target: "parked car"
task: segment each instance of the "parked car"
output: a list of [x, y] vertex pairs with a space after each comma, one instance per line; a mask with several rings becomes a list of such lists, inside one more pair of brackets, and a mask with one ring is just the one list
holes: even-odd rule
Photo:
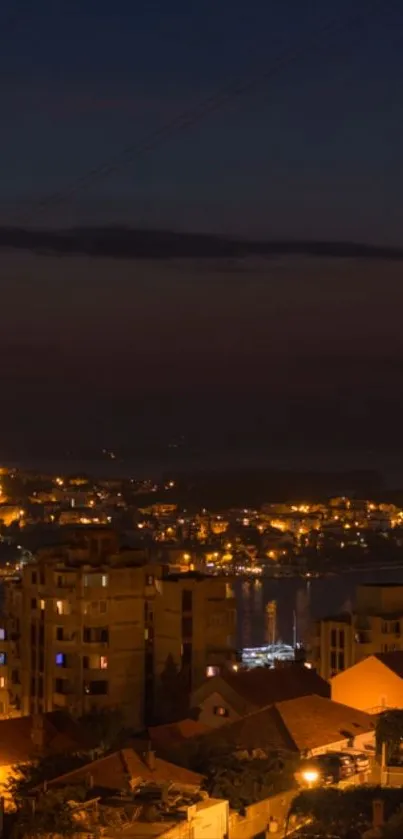
[[370, 768], [370, 762], [368, 754], [354, 749], [346, 749], [343, 753], [351, 757], [355, 765], [356, 772], [361, 773], [368, 772]]
[[295, 777], [299, 784], [303, 786], [321, 786], [338, 783], [340, 781], [355, 774], [356, 770], [354, 762], [351, 757], [341, 752], [330, 752], [301, 762], [299, 769], [296, 773]]

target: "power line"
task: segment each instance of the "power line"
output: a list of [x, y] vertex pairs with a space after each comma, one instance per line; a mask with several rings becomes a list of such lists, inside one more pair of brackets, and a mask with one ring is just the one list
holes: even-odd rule
[[[327, 39], [334, 35], [339, 34], [364, 22], [370, 13], [374, 13], [378, 7], [383, 7], [383, 0], [376, 0], [363, 10], [342, 20], [331, 21], [323, 26], [309, 38], [296, 48], [283, 50], [270, 67], [259, 71], [247, 79], [238, 79], [227, 85], [221, 90], [211, 95], [201, 102], [197, 108], [185, 111], [152, 133], [142, 142], [131, 143], [112, 159], [81, 176], [69, 187], [44, 197], [32, 208], [33, 212], [41, 211], [53, 206], [59, 205], [74, 195], [88, 188], [94, 183], [107, 177], [114, 172], [128, 165], [136, 158], [141, 157], [161, 146], [164, 142], [198, 124], [207, 117], [219, 111], [231, 101], [254, 91], [263, 83], [274, 78], [283, 70], [289, 67], [316, 47], [319, 40]], [[26, 223], [31, 217], [31, 213], [23, 219]]]

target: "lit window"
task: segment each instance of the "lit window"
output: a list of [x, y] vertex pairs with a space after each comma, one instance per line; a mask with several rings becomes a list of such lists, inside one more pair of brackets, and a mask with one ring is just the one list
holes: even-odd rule
[[107, 669], [108, 667], [108, 660], [106, 656], [100, 656], [100, 669]]
[[208, 666], [206, 669], [206, 677], [208, 678], [213, 677], [219, 674], [219, 667], [215, 666]]
[[0, 652], [0, 666], [2, 666], [6, 664], [7, 658], [6, 653], [4, 652]]
[[102, 587], [106, 587], [108, 584], [108, 575], [102, 575]]
[[0, 688], [5, 688], [6, 682], [4, 675], [3, 677], [0, 677]]
[[5, 640], [5, 630], [6, 629], [2, 628], [0, 630], [0, 640]]
[[65, 657], [63, 653], [57, 653], [55, 657], [55, 662], [57, 666], [64, 666], [64, 659]]
[[62, 600], [58, 600], [57, 602], [56, 600], [56, 610], [59, 615], [63, 614], [63, 602]]
[[221, 717], [228, 717], [229, 713], [227, 709], [225, 707], [221, 706], [215, 706], [214, 709], [214, 714]]
[[41, 599], [40, 602], [40, 608], [41, 610], [45, 610], [45, 600]]

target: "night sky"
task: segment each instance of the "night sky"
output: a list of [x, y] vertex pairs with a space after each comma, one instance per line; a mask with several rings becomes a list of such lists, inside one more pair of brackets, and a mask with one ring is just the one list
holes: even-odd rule
[[[14, 5], [9, 0], [0, 22], [0, 222], [13, 225], [29, 210], [29, 225], [45, 227], [108, 224], [269, 238], [343, 240], [402, 246], [403, 10], [399, 2], [284, 0], [280, 2], [206, 0], [202, 3], [75, 0]], [[402, 264], [380, 261], [276, 259], [257, 265], [194, 265], [2, 253], [0, 260], [2, 302], [0, 454], [90, 442], [161, 441], [179, 435], [230, 443], [234, 450], [264, 446], [290, 464], [294, 453], [312, 452], [312, 458], [342, 456], [347, 462], [371, 462], [394, 448], [399, 459], [403, 407]], [[56, 207], [39, 211], [41, 199], [70, 185], [97, 166], [115, 158], [129, 144], [139, 141], [231, 82], [275, 67], [279, 55], [313, 42], [306, 52], [248, 95], [235, 99], [212, 116]], [[327, 37], [315, 36], [328, 21], [342, 21], [365, 9], [361, 21]]]

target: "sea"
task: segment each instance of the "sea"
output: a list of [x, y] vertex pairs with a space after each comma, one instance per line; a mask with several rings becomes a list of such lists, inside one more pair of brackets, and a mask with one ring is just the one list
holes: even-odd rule
[[303, 643], [307, 641], [309, 636], [309, 628], [312, 621], [351, 609], [354, 602], [356, 588], [360, 583], [391, 582], [403, 583], [403, 568], [394, 571], [386, 570], [359, 572], [344, 572], [339, 575], [308, 580], [301, 578], [243, 580], [239, 577], [235, 582], [235, 589], [237, 609], [237, 648], [260, 646], [268, 642], [266, 626], [266, 605], [275, 600], [277, 608], [277, 639], [292, 645], [294, 632], [294, 622], [296, 623], [297, 641]]

